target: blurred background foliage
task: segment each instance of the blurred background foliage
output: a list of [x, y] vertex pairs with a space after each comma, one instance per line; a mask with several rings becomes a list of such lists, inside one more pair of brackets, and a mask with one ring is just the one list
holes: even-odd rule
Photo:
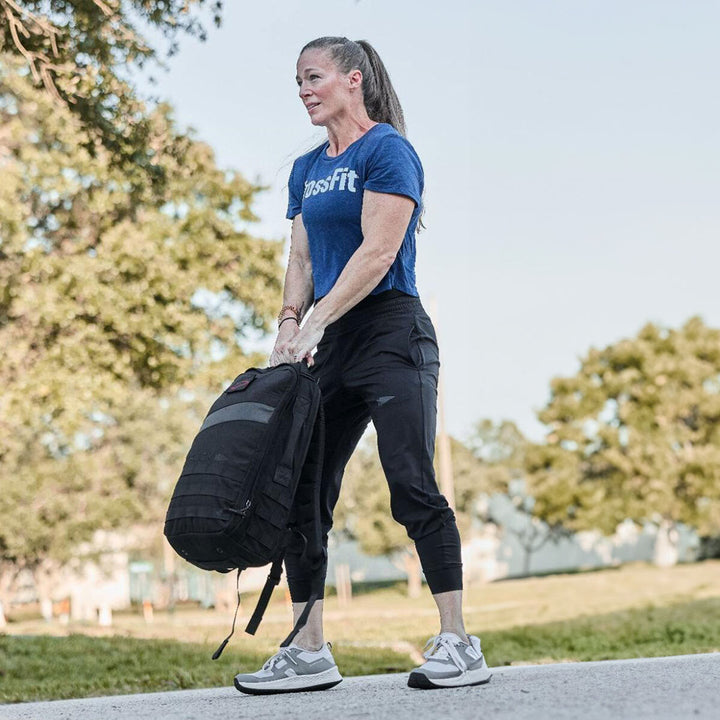
[[145, 194], [148, 189], [148, 179], [159, 190], [168, 178], [167, 169], [156, 157], [154, 122], [134, 87], [133, 78], [140, 71], [154, 71], [163, 68], [163, 57], [178, 52], [180, 40], [184, 35], [206, 40], [208, 20], [218, 27], [221, 23], [223, 3], [218, 0], [85, 0], [81, 2], [64, 0], [0, 0], [0, 50], [19, 60], [30, 75], [34, 87], [42, 88], [77, 120], [86, 131], [77, 139], [93, 158], [101, 147], [125, 172], [130, 191]]
[[[281, 299], [283, 245], [252, 234], [253, 201], [261, 189], [236, 172], [217, 167], [212, 148], [175, 123], [172, 107], [137, 96], [133, 74], [161, 68], [163, 52], [174, 53], [183, 34], [204, 38], [203, 20], [220, 24], [223, 3], [200, 0], [86, 0], [82, 2], [0, 0], [0, 345], [2, 349], [0, 413], [0, 594], [5, 580], [24, 567], [35, 573], [39, 585], [99, 529], [126, 528], [138, 523], [158, 524], [190, 439], [210, 400], [222, 385], [247, 366], [264, 362], [254, 343], [268, 333]], [[529, 549], [553, 534], [594, 528], [609, 535], [625, 519], [671, 527], [682, 522], [708, 538], [720, 533], [720, 331], [693, 317], [679, 329], [647, 325], [635, 336], [587, 353], [574, 376], [553, 379], [548, 403], [538, 414], [549, 430], [544, 442], [530, 443], [511, 421], [480, 420], [467, 443], [452, 439], [456, 510], [463, 535], [476, 523], [491, 520], [482, 499], [503, 492], [535, 523], [526, 541]], [[410, 558], [408, 538], [389, 515], [389, 495], [373, 442], [361, 446], [349, 464], [336, 520], [336, 530], [359, 542], [364, 552]], [[147, 38], [165, 39], [165, 48], [155, 47]]]
[[[281, 296], [283, 244], [253, 236], [252, 201], [260, 189], [235, 172], [217, 167], [212, 149], [176, 125], [169, 105], [143, 103], [115, 75], [154, 55], [118, 10], [105, 18], [104, 3], [2, 3], [0, 70], [0, 346], [4, 350], [0, 373], [0, 463], [3, 491], [0, 496], [0, 557], [7, 568], [29, 568], [39, 575], [67, 559], [100, 528], [128, 527], [134, 522], [158, 519], [189, 440], [210, 397], [228, 380], [263, 357], [252, 349], [253, 341], [267, 332]], [[199, 24], [186, 16], [194, 3], [122, 3], [168, 32], [199, 32]], [[52, 8], [38, 25], [27, 11]], [[55, 27], [52, 53], [43, 29], [48, 22]], [[11, 17], [35, 29], [27, 36]], [[85, 85], [94, 72], [96, 92]]]
[[720, 523], [720, 330], [707, 327], [697, 316], [677, 329], [647, 325], [635, 337], [621, 340], [601, 350], [591, 349], [581, 362], [576, 376], [552, 380], [550, 400], [538, 416], [550, 429], [545, 443], [531, 447], [527, 456], [528, 490], [536, 500], [533, 512], [551, 525], [558, 524], [573, 530], [596, 528], [609, 535], [627, 517], [638, 523], [649, 521], [673, 526], [680, 522], [697, 530], [703, 536], [717, 534]]

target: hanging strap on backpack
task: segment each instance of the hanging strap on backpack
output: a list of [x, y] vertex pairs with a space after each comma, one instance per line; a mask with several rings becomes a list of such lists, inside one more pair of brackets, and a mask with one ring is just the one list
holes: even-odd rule
[[[258, 628], [273, 592], [281, 579], [284, 556], [284, 551], [274, 562], [251, 618], [245, 630], [249, 634], [254, 635]], [[321, 566], [314, 569], [315, 577], [313, 583], [313, 591], [291, 632], [281, 644], [280, 647], [285, 647], [289, 645], [299, 632], [306, 624], [312, 608], [320, 593], [317, 588], [318, 578], [324, 582], [324, 572], [320, 575]]]
[[237, 601], [230, 634], [225, 638], [213, 654], [211, 659], [217, 660], [221, 655], [235, 631], [235, 627], [238, 613], [240, 607], [241, 599], [239, 588], [239, 581], [241, 569], [238, 567], [236, 582]]
[[[274, 589], [278, 584], [282, 575], [282, 568], [284, 557], [284, 550], [272, 564], [271, 569], [252, 616], [249, 621], [245, 631], [250, 634], [254, 635], [261, 621]], [[222, 654], [229, 641], [234, 634], [238, 611], [240, 606], [240, 593], [238, 588], [237, 594], [238, 598], [230, 634], [224, 639], [212, 656], [212, 660], [217, 660]], [[302, 623], [298, 622], [295, 627], [293, 637], [304, 625], [307, 619], [306, 617]], [[238, 573], [238, 584], [241, 570], [239, 568]]]
[[293, 629], [290, 633], [280, 645], [280, 647], [285, 647], [289, 646], [298, 633], [306, 624], [313, 606], [318, 598], [318, 593], [316, 592], [310, 596], [303, 611], [299, 617]]
[[284, 550], [274, 561], [264, 587], [259, 598], [252, 616], [245, 630], [249, 634], [254, 635], [261, 621], [275, 587], [277, 586], [281, 578], [284, 555]]
[[[257, 603], [252, 616], [245, 630], [249, 634], [254, 635], [258, 628], [273, 592], [281, 579], [284, 554], [284, 550], [273, 563], [272, 567]], [[314, 565], [308, 564], [314, 574], [311, 586], [311, 594], [303, 611], [296, 622], [291, 632], [279, 646], [284, 647], [289, 645], [299, 632], [306, 624], [313, 606], [320, 596], [324, 581], [324, 570], [325, 564], [324, 555]], [[307, 560], [305, 553], [303, 558]]]

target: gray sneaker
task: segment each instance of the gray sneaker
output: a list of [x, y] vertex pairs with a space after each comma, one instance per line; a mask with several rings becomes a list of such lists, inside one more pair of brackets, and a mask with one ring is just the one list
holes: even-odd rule
[[409, 687], [425, 689], [455, 687], [484, 684], [490, 680], [491, 675], [482, 653], [479, 638], [469, 635], [470, 645], [453, 633], [446, 632], [432, 638], [428, 641], [424, 655], [427, 660], [422, 666], [412, 671], [408, 680]]
[[239, 691], [250, 694], [265, 694], [321, 690], [334, 686], [343, 681], [331, 652], [331, 646], [328, 642], [321, 650], [312, 652], [293, 644], [284, 648], [267, 660], [260, 670], [251, 674], [238, 674], [234, 679], [234, 685]]

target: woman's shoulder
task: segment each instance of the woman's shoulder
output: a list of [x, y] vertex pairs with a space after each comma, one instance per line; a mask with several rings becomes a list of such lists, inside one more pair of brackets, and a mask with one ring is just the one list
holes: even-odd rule
[[406, 149], [416, 155], [417, 154], [411, 142], [390, 124], [384, 123], [379, 123], [372, 128], [372, 147], [377, 148], [381, 147], [384, 148], [401, 147]]
[[378, 123], [372, 127], [368, 135], [373, 141], [379, 143], [390, 139], [408, 143], [409, 145], [409, 142], [398, 130], [388, 123]]
[[373, 140], [367, 147], [367, 157], [370, 164], [383, 166], [389, 163], [398, 163], [405, 164], [409, 163], [422, 171], [422, 163], [415, 149], [409, 140], [389, 124], [380, 123], [373, 127]]

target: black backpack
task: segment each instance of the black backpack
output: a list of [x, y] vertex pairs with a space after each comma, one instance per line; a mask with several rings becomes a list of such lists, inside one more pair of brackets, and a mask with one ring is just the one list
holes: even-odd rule
[[[314, 602], [322, 591], [324, 559], [319, 518], [319, 492], [324, 444], [324, 418], [318, 383], [301, 362], [262, 369], [251, 368], [236, 378], [211, 407], [190, 449], [167, 512], [163, 533], [179, 555], [192, 564], [203, 569], [224, 572], [262, 566], [272, 563], [271, 571], [245, 632], [255, 633], [274, 588], [280, 580], [286, 547], [293, 533], [300, 536], [304, 547], [302, 560], [314, 573], [313, 591], [302, 615], [281, 646], [287, 646], [304, 625]], [[217, 660], [234, 632], [237, 608], [231, 632], [212, 657]]]

